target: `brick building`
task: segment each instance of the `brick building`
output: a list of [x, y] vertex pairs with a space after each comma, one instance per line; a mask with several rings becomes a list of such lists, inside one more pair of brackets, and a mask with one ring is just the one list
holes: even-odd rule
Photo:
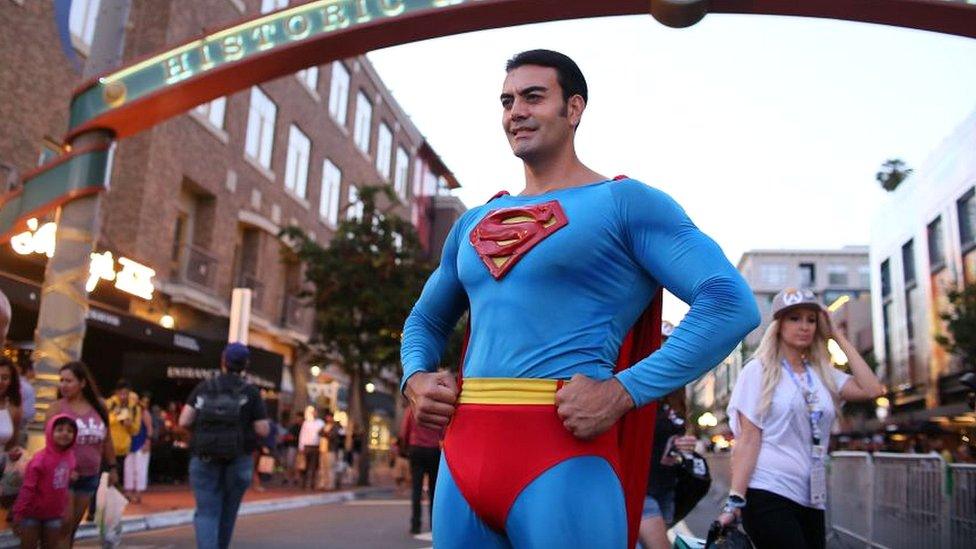
[[[101, 280], [93, 291], [84, 354], [103, 386], [123, 376], [131, 379], [138, 389], [153, 389], [160, 400], [181, 398], [205, 368], [212, 368], [227, 333], [231, 291], [235, 286], [253, 289], [250, 344], [255, 350], [256, 371], [273, 402], [279, 395], [287, 408], [304, 404], [307, 383], [311, 374], [300, 349], [310, 339], [311, 315], [295, 297], [303, 283], [302, 269], [278, 236], [280, 228], [295, 224], [323, 245], [329, 241], [339, 220], [356, 212], [357, 185], [393, 184], [402, 202], [393, 212], [412, 220], [431, 254], [439, 251], [442, 225], [453, 223], [459, 209], [440, 207], [458, 183], [402, 109], [364, 56], [318, 66], [223, 97], [116, 144], [110, 190], [102, 199], [100, 236], [95, 250], [126, 258], [156, 271], [152, 298], [132, 296]], [[81, 80], [61, 48], [51, 2], [0, 1], [0, 23], [19, 32], [0, 33], [0, 91], [0, 180], [12, 181], [59, 151], [67, 127], [69, 94]], [[171, 2], [133, 2], [126, 31], [124, 62], [187, 40], [206, 28], [215, 28], [286, 5], [282, 0], [233, 0], [206, 2], [175, 0]], [[15, 304], [12, 344], [29, 349], [37, 314], [37, 296], [46, 257], [28, 249], [17, 251], [7, 244], [0, 252], [0, 286]], [[83, 64], [94, 33], [98, 0], [74, 0], [71, 15], [71, 38]], [[322, 377], [336, 372], [324, 365]]]

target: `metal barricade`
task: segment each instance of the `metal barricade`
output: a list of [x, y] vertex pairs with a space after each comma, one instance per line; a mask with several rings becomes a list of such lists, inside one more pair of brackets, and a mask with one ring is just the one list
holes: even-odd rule
[[873, 505], [872, 470], [871, 455], [866, 452], [844, 452], [833, 452], [829, 464], [828, 491], [829, 500], [828, 504], [829, 522], [842, 547], [865, 546], [872, 540]]
[[945, 515], [943, 493], [945, 464], [938, 455], [920, 455], [877, 453], [873, 456], [874, 507], [873, 514], [873, 543], [890, 549], [943, 548], [944, 520]]
[[948, 521], [949, 537], [949, 546], [953, 549], [967, 549], [976, 546], [976, 465], [966, 464], [953, 464], [948, 467], [950, 488]]

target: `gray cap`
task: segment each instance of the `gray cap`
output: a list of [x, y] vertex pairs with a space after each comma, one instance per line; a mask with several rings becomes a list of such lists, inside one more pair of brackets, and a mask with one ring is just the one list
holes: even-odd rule
[[777, 319], [787, 311], [799, 307], [812, 307], [821, 310], [825, 310], [821, 303], [817, 299], [813, 291], [806, 289], [787, 288], [777, 293], [773, 300], [771, 309], [773, 318]]

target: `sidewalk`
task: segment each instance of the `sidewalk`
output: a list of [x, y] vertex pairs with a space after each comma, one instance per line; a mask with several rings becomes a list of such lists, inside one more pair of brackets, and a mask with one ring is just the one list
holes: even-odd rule
[[[238, 515], [265, 513], [310, 506], [349, 501], [366, 494], [391, 490], [392, 483], [385, 471], [375, 471], [371, 487], [344, 486], [338, 490], [320, 491], [302, 490], [298, 488], [266, 485], [266, 490], [260, 491], [250, 488], [245, 495]], [[141, 504], [131, 503], [125, 509], [123, 521], [123, 531], [127, 533], [182, 525], [192, 523], [194, 504], [192, 492], [188, 485], [156, 485], [143, 494]], [[5, 521], [0, 516], [0, 547], [19, 547], [19, 541], [9, 529]], [[87, 539], [97, 537], [97, 528], [94, 523], [83, 522], [75, 539]]]

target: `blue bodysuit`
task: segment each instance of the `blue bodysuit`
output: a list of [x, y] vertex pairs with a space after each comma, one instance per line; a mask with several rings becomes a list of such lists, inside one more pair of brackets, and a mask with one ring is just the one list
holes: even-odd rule
[[[465, 310], [470, 309], [470, 336], [463, 367], [464, 377], [570, 379], [576, 372], [601, 381], [611, 377], [622, 339], [662, 285], [691, 308], [663, 348], [616, 376], [638, 407], [647, 404], [694, 380], [719, 363], [760, 320], [754, 299], [748, 286], [714, 241], [701, 232], [668, 195], [630, 178], [566, 188], [531, 196], [502, 196], [465, 213], [453, 227], [445, 243], [439, 268], [432, 274], [405, 324], [401, 356], [405, 383], [413, 373], [435, 370], [454, 326]], [[512, 507], [503, 533], [485, 526], [458, 490], [447, 466], [440, 467], [434, 507], [434, 541], [436, 547], [517, 547], [552, 546], [623, 547], [626, 543], [625, 521], [620, 485], [606, 461], [592, 457], [573, 458], [547, 470], [521, 492]], [[524, 207], [555, 209], [565, 218], [565, 226], [550, 227], [534, 237], [533, 246], [499, 273], [477, 248], [475, 236], [498, 228], [485, 225], [495, 210]]]

